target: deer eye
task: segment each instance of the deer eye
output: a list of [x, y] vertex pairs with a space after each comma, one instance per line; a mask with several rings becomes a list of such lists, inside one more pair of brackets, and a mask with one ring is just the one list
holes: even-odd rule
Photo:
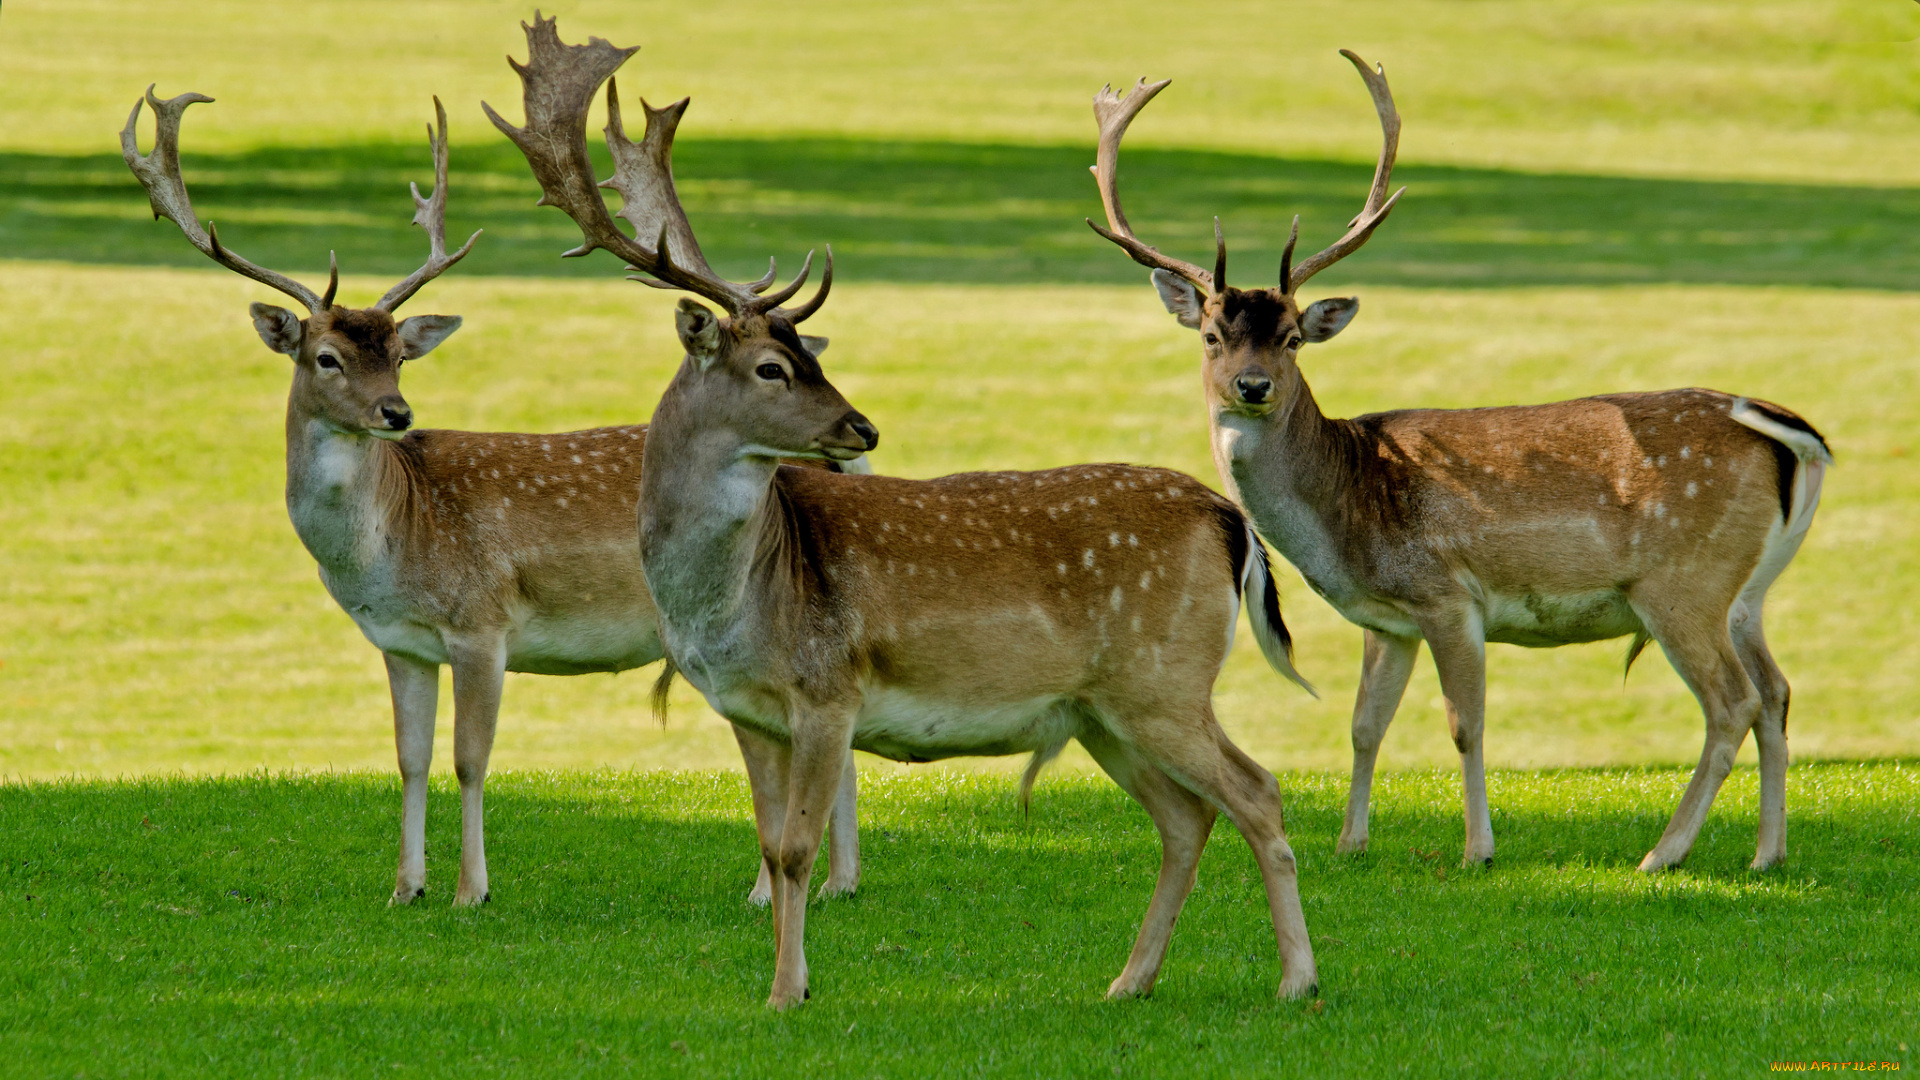
[[323, 369], [336, 371], [341, 370], [341, 365], [339, 359], [332, 354], [323, 352], [318, 355], [317, 360], [317, 365]]
[[1203, 341], [1207, 347], [1217, 347], [1220, 342], [1218, 336], [1212, 332], [1208, 332], [1203, 335]]
[[768, 362], [758, 365], [755, 370], [756, 375], [762, 379], [770, 382], [779, 381], [784, 381], [786, 377], [784, 369], [777, 363]]

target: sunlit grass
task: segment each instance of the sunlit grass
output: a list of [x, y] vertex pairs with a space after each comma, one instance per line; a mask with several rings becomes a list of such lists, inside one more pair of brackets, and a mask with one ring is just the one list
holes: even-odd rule
[[[606, 0], [567, 0], [546, 6], [571, 41], [593, 34], [642, 47], [620, 84], [659, 102], [694, 96], [689, 131], [730, 135], [816, 135], [1085, 145], [1091, 152], [1093, 91], [1144, 75], [1177, 79], [1134, 137], [1140, 143], [1370, 160], [1378, 144], [1364, 94], [1336, 48], [1349, 47], [1387, 66], [1407, 121], [1404, 160], [1575, 172], [1907, 182], [1920, 174], [1920, 80], [1914, 58], [1920, 11], [1900, 0], [1615, 0], [1294, 0], [1280, 5], [1244, 0], [1180, 10], [1141, 0], [911, 5], [865, 0], [793, 8], [768, 2], [637, 5]], [[516, 116], [519, 87], [502, 56], [525, 54], [519, 24], [533, 9], [521, 0], [350, 0], [268, 5], [240, 0], [154, 5], [115, 0], [9, 0], [0, 16], [0, 68], [9, 78], [0, 146], [68, 152], [109, 150], [135, 96], [152, 80], [168, 95], [192, 88], [222, 99], [212, 115], [197, 118], [196, 144], [208, 150], [416, 139], [436, 93], [449, 104], [459, 142], [497, 139], [476, 108], [482, 98]]]
[[[0, 775], [391, 766], [391, 735], [380, 659], [321, 589], [281, 505], [285, 361], [260, 346], [245, 318], [246, 299], [272, 295], [224, 272], [0, 265], [0, 323], [9, 327], [0, 448]], [[1916, 487], [1908, 463], [1920, 402], [1910, 358], [1920, 346], [1920, 298], [1855, 291], [1670, 287], [1455, 290], [1362, 289], [1363, 314], [1338, 341], [1308, 351], [1305, 367], [1330, 413], [1545, 400], [1628, 387], [1709, 385], [1788, 402], [1826, 431], [1839, 455], [1812, 537], [1768, 604], [1769, 637], [1795, 687], [1791, 743], [1800, 756], [1909, 755], [1920, 742]], [[1141, 286], [869, 286], [840, 290], [817, 323], [834, 340], [827, 371], [883, 431], [877, 466], [903, 476], [1114, 459], [1173, 465], [1214, 484], [1196, 378], [1197, 347]], [[436, 282], [413, 306], [466, 315], [467, 326], [429, 360], [408, 368], [404, 388], [424, 425], [543, 432], [646, 418], [677, 357], [667, 295], [624, 283], [453, 277]], [[1533, 766], [1693, 761], [1702, 740], [1698, 707], [1655, 654], [1621, 687], [1621, 643], [1546, 651], [1490, 649], [1489, 757], [1500, 764]], [[495, 761], [502, 767], [733, 767], [731, 737], [694, 697], [684, 693], [665, 732], [646, 719], [643, 675], [510, 678]], [[1283, 571], [1286, 614], [1322, 700], [1313, 702], [1266, 670], [1245, 635], [1219, 686], [1219, 711], [1233, 735], [1271, 768], [1343, 768], [1359, 634]], [[1453, 762], [1430, 666], [1423, 661], [1382, 759], [1388, 768]], [[362, 303], [387, 283], [350, 277], [342, 296]]]
[[1910, 1061], [1920, 1002], [1910, 884], [1920, 864], [1911, 826], [1920, 780], [1911, 764], [1803, 766], [1792, 778], [1791, 862], [1768, 874], [1747, 873], [1756, 808], [1742, 774], [1685, 869], [1652, 879], [1633, 872], [1683, 774], [1672, 770], [1492, 774], [1503, 853], [1490, 871], [1457, 868], [1454, 778], [1444, 773], [1394, 773], [1380, 785], [1372, 851], [1358, 859], [1332, 855], [1344, 785], [1328, 775], [1281, 776], [1322, 983], [1316, 1001], [1275, 1003], [1279, 968], [1252, 858], [1229, 824], [1217, 827], [1152, 1001], [1104, 1004], [1099, 996], [1124, 961], [1159, 860], [1148, 818], [1106, 780], [1043, 780], [1028, 820], [1000, 780], [933, 775], [871, 777], [863, 797], [865, 876], [856, 899], [814, 904], [807, 925], [813, 1001], [790, 1016], [765, 1012], [773, 938], [765, 913], [744, 904], [754, 850], [744, 782], [729, 774], [574, 772], [501, 775], [489, 791], [494, 903], [476, 911], [450, 908], [458, 797], [444, 784], [431, 795], [429, 896], [411, 909], [388, 910], [397, 784], [377, 775], [0, 786], [0, 1035], [11, 1073], [60, 1076], [114, 1062], [137, 1074], [763, 1075], [797, 1070], [874, 1075], [1153, 1076], [1455, 1074], [1586, 1076], [1755, 1075], [1773, 1060]]

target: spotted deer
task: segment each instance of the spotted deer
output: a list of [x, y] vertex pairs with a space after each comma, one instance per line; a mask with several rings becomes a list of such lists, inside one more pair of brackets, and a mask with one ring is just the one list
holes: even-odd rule
[[[451, 665], [455, 706], [454, 755], [462, 802], [462, 846], [456, 905], [490, 900], [482, 824], [482, 796], [506, 671], [560, 675], [622, 671], [650, 664], [664, 657], [654, 605], [639, 565], [635, 514], [647, 428], [637, 425], [552, 434], [484, 433], [417, 429], [397, 381], [403, 363], [425, 355], [462, 325], [457, 316], [421, 315], [395, 321], [392, 313], [421, 287], [467, 255], [479, 233], [449, 255], [444, 239], [448, 162], [446, 113], [435, 100], [439, 132], [428, 128], [436, 181], [430, 198], [414, 189], [415, 223], [426, 228], [429, 261], [368, 308], [336, 305], [337, 262], [324, 294], [238, 256], [196, 217], [180, 172], [177, 135], [186, 106], [213, 99], [193, 92], [162, 102], [149, 87], [145, 100], [157, 116], [154, 152], [138, 153], [138, 101], [121, 136], [125, 160], [148, 192], [155, 216], [171, 219], [195, 247], [227, 268], [295, 298], [308, 316], [256, 302], [249, 311], [266, 346], [293, 359], [293, 378], [286, 419], [287, 507], [296, 532], [317, 563], [323, 585], [386, 659], [403, 790], [401, 846], [392, 904], [407, 904], [425, 894], [425, 803], [439, 691], [439, 665]], [[835, 807], [828, 892], [852, 892], [858, 876], [854, 775], [849, 765]], [[753, 896], [771, 895], [771, 882], [762, 879]]]
[[1122, 101], [1108, 86], [1094, 100], [1100, 131], [1095, 172], [1108, 226], [1087, 223], [1145, 267], [1168, 312], [1203, 338], [1202, 372], [1216, 466], [1229, 492], [1315, 591], [1366, 633], [1361, 682], [1352, 723], [1353, 775], [1339, 851], [1367, 847], [1369, 793], [1379, 745], [1403, 695], [1422, 639], [1432, 651], [1463, 772], [1466, 863], [1488, 862], [1494, 850], [1483, 768], [1484, 646], [1490, 641], [1542, 648], [1632, 635], [1627, 667], [1650, 639], [1658, 643], [1704, 709], [1707, 733], [1701, 759], [1666, 831], [1639, 868], [1656, 872], [1686, 857], [1749, 729], [1760, 751], [1761, 811], [1754, 869], [1783, 859], [1788, 686], [1763, 637], [1765, 594], [1798, 550], [1813, 518], [1830, 452], [1809, 423], [1779, 405], [1704, 389], [1614, 394], [1543, 405], [1455, 410], [1401, 410], [1338, 420], [1322, 414], [1297, 362], [1301, 346], [1331, 339], [1355, 317], [1357, 298], [1329, 298], [1301, 307], [1297, 293], [1312, 276], [1357, 250], [1390, 213], [1400, 195], [1386, 196], [1401, 126], [1384, 74], [1343, 50], [1369, 87], [1383, 131], [1383, 146], [1365, 206], [1336, 243], [1294, 266], [1297, 215], [1274, 287], [1243, 289], [1226, 284], [1226, 246], [1216, 218], [1216, 262], [1212, 272], [1149, 248], [1135, 237], [1121, 208], [1116, 178], [1120, 141], [1133, 118], [1171, 80], [1139, 85]]
[[[575, 254], [603, 247], [653, 282], [701, 296], [725, 313], [682, 298], [675, 323], [687, 355], [652, 416], [653, 445], [640, 488], [640, 560], [655, 588], [663, 643], [678, 668], [741, 733], [764, 860], [774, 879], [775, 972], [768, 1005], [781, 1010], [809, 996], [803, 941], [807, 887], [835, 787], [851, 747], [901, 761], [1031, 753], [1047, 757], [1075, 738], [1152, 815], [1164, 845], [1160, 876], [1131, 957], [1108, 991], [1113, 998], [1149, 993], [1217, 812], [1224, 811], [1248, 840], [1261, 869], [1283, 967], [1282, 996], [1308, 994], [1317, 980], [1275, 778], [1229, 742], [1212, 714], [1211, 687], [1226, 656], [1243, 594], [1261, 650], [1275, 669], [1297, 679], [1263, 549], [1239, 509], [1188, 476], [1160, 469], [1097, 464], [1036, 472], [969, 473], [924, 482], [781, 467], [780, 457], [846, 460], [874, 448], [879, 433], [829, 382], [817, 359], [827, 342], [796, 331], [826, 300], [832, 271], [804, 306], [782, 307], [806, 276], [776, 293], [723, 279], [708, 266], [673, 190], [670, 144], [687, 101], [647, 112], [642, 142], [626, 138], [612, 75], [633, 51], [596, 38], [583, 46], [562, 45], [553, 21], [535, 18], [524, 66], [526, 126], [491, 117], [527, 156], [549, 202], [573, 217], [585, 240]], [[608, 83], [608, 139], [624, 216], [647, 243], [618, 230], [601, 199], [585, 150], [586, 112], [601, 83]]]

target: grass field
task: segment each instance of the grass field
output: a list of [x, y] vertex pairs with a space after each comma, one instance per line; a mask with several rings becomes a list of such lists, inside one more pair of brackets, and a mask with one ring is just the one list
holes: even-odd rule
[[0, 871], [0, 1049], [34, 1075], [683, 1075], [1029, 1076], [1514, 1075], [1563, 1077], [1757, 1075], [1775, 1061], [1904, 1061], [1920, 1030], [1919, 950], [1906, 918], [1920, 855], [1913, 833], [1920, 769], [1885, 764], [1801, 766], [1791, 782], [1793, 863], [1780, 873], [1748, 874], [1756, 809], [1751, 774], [1736, 777], [1686, 870], [1651, 879], [1631, 872], [1685, 778], [1678, 770], [1492, 774], [1501, 856], [1493, 870], [1461, 871], [1446, 852], [1458, 832], [1454, 778], [1431, 772], [1390, 774], [1381, 784], [1374, 849], [1358, 859], [1332, 856], [1344, 786], [1325, 774], [1284, 777], [1324, 993], [1312, 1002], [1273, 1002], [1279, 970], [1251, 856], [1228, 827], [1215, 833], [1153, 999], [1115, 1006], [1099, 998], [1124, 961], [1158, 863], [1148, 820], [1106, 781], [1043, 781], [1026, 822], [1002, 782], [964, 777], [869, 782], [864, 801], [866, 875], [855, 899], [816, 904], [808, 923], [813, 1002], [786, 1016], [764, 1010], [773, 947], [766, 913], [745, 904], [753, 844], [744, 783], [731, 773], [516, 773], [490, 790], [495, 904], [470, 911], [447, 907], [457, 793], [436, 789], [430, 811], [430, 903], [389, 911], [391, 781], [358, 776], [50, 784], [0, 789], [0, 832], [33, 853]]
[[454, 796], [436, 789], [429, 832], [434, 891], [421, 909], [387, 912], [398, 797], [380, 658], [322, 591], [281, 505], [285, 361], [259, 346], [244, 307], [278, 296], [210, 266], [148, 212], [115, 137], [144, 84], [220, 98], [189, 113], [183, 145], [196, 207], [256, 261], [311, 277], [339, 250], [346, 303], [366, 303], [424, 256], [404, 187], [429, 175], [419, 129], [437, 92], [453, 114], [452, 232], [487, 228], [473, 256], [408, 309], [463, 314], [466, 327], [404, 380], [423, 425], [540, 432], [644, 419], [677, 360], [668, 296], [622, 282], [605, 257], [560, 262], [572, 239], [476, 102], [518, 117], [519, 5], [484, 2], [135, 5], [121, 0], [10, 0], [0, 12], [0, 894], [0, 1074], [763, 1073], [793, 1063], [857, 1075], [1373, 1074], [1748, 1075], [1778, 1060], [1906, 1060], [1915, 1038], [1920, 706], [1920, 256], [1920, 6], [1906, 0], [1320, 0], [1178, 9], [1143, 3], [548, 4], [566, 35], [645, 45], [620, 85], [657, 101], [694, 94], [675, 160], [682, 194], [715, 264], [738, 277], [832, 241], [839, 283], [815, 327], [834, 338], [827, 371], [884, 434], [876, 466], [902, 476], [1119, 459], [1180, 467], [1212, 483], [1194, 345], [1123, 256], [1093, 235], [1091, 92], [1142, 74], [1177, 79], [1130, 135], [1125, 186], [1138, 231], [1186, 258], [1204, 258], [1209, 217], [1223, 216], [1241, 280], [1274, 263], [1292, 213], [1308, 247], [1329, 241], [1360, 203], [1378, 134], [1340, 45], [1386, 64], [1407, 123], [1398, 177], [1410, 193], [1372, 243], [1313, 286], [1362, 296], [1360, 319], [1303, 363], [1328, 412], [1530, 402], [1626, 388], [1708, 385], [1791, 404], [1826, 432], [1838, 456], [1811, 539], [1768, 603], [1769, 637], [1794, 686], [1787, 868], [1750, 876], [1756, 780], [1735, 772], [1686, 871], [1653, 881], [1630, 873], [1670, 813], [1702, 739], [1697, 706], [1659, 658], [1620, 681], [1621, 644], [1490, 652], [1488, 751], [1499, 863], [1461, 873], [1455, 753], [1424, 661], [1384, 751], [1372, 855], [1334, 858], [1360, 635], [1286, 573], [1281, 590], [1316, 702], [1276, 679], [1243, 633], [1216, 693], [1223, 723], [1284, 784], [1323, 981], [1321, 1004], [1275, 1005], [1276, 964], [1243, 843], [1220, 828], [1154, 1002], [1102, 1006], [1150, 891], [1155, 850], [1146, 816], [1069, 754], [1020, 821], [1003, 761], [906, 768], [865, 760], [868, 874], [859, 899], [820, 906], [810, 923], [817, 1001], [794, 1017], [764, 1016], [771, 931], [745, 904], [752, 840], [731, 735], [684, 687], [663, 730], [645, 716], [647, 676], [509, 679], [488, 802], [496, 905], [453, 912]]

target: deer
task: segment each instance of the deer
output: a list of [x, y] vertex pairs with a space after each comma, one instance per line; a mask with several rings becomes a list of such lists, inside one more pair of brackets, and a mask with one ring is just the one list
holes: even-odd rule
[[[639, 559], [654, 589], [663, 644], [675, 667], [740, 731], [763, 858], [773, 880], [775, 966], [768, 1006], [782, 1011], [810, 997], [804, 938], [808, 887], [837, 779], [852, 748], [901, 762], [1029, 753], [1042, 762], [1074, 739], [1151, 815], [1163, 845], [1160, 874], [1133, 949], [1108, 997], [1150, 994], [1216, 815], [1224, 812], [1254, 849], [1283, 965], [1282, 998], [1312, 993], [1318, 983], [1276, 779], [1228, 740], [1212, 712], [1211, 688], [1228, 651], [1243, 597], [1263, 656], [1281, 674], [1300, 680], [1263, 548], [1238, 507], [1192, 478], [1166, 469], [1107, 464], [914, 480], [791, 468], [782, 459], [848, 460], [875, 448], [879, 430], [830, 383], [819, 361], [828, 339], [797, 331], [825, 303], [832, 281], [832, 249], [818, 290], [798, 307], [783, 306], [806, 281], [811, 258], [786, 288], [727, 280], [708, 265], [674, 189], [670, 148], [687, 100], [646, 112], [641, 142], [626, 137], [614, 73], [634, 51], [602, 40], [563, 45], [553, 19], [534, 19], [527, 63], [512, 62], [524, 85], [525, 126], [485, 111], [528, 159], [545, 196], [577, 224], [584, 240], [569, 256], [605, 249], [649, 284], [683, 291], [674, 322], [686, 355], [651, 417], [653, 444], [640, 486]], [[599, 183], [585, 151], [586, 112], [604, 82], [614, 176]], [[616, 225], [595, 185], [617, 190], [632, 237]]]
[[[446, 111], [435, 97], [438, 130], [428, 126], [435, 185], [429, 198], [412, 185], [416, 224], [428, 233], [427, 263], [366, 308], [339, 306], [337, 258], [324, 293], [245, 259], [223, 244], [211, 222], [202, 229], [182, 178], [177, 140], [185, 108], [214, 99], [196, 92], [161, 101], [149, 86], [144, 99], [157, 118], [154, 151], [141, 155], [136, 132], [143, 102], [137, 100], [121, 135], [124, 159], [147, 191], [156, 218], [168, 217], [192, 245], [224, 267], [290, 296], [306, 309], [306, 317], [263, 302], [249, 307], [254, 328], [268, 348], [293, 360], [293, 375], [286, 419], [287, 506], [296, 534], [317, 563], [323, 586], [384, 658], [391, 696], [402, 797], [401, 845], [391, 905], [407, 905], [426, 895], [425, 823], [441, 664], [452, 667], [455, 769], [461, 790], [462, 836], [456, 906], [491, 900], [483, 834], [483, 792], [507, 671], [563, 675], [632, 670], [664, 659], [655, 607], [638, 559], [636, 510], [647, 428], [635, 424], [553, 434], [487, 433], [419, 429], [397, 382], [403, 364], [427, 355], [463, 324], [459, 316], [420, 315], [394, 320], [399, 305], [467, 255], [480, 233], [449, 254], [445, 240], [448, 158]], [[859, 878], [855, 774], [849, 762], [834, 806], [827, 895], [851, 895]], [[773, 885], [763, 874], [748, 899], [764, 905]], [[671, 669], [655, 685], [655, 711], [663, 711]]]
[[1117, 183], [1119, 145], [1131, 121], [1171, 80], [1139, 84], [1123, 99], [1105, 86], [1093, 101], [1100, 135], [1094, 172], [1108, 225], [1087, 224], [1145, 267], [1168, 313], [1201, 336], [1212, 454], [1226, 490], [1314, 591], [1365, 633], [1361, 678], [1352, 721], [1353, 769], [1338, 852], [1366, 850], [1370, 791], [1379, 746], [1402, 698], [1422, 640], [1432, 653], [1463, 775], [1464, 863], [1489, 863], [1495, 850], [1484, 776], [1485, 645], [1490, 641], [1542, 648], [1630, 636], [1627, 671], [1649, 641], [1658, 643], [1703, 710], [1706, 732], [1701, 758], [1663, 835], [1638, 867], [1651, 874], [1686, 858], [1749, 730], [1759, 746], [1761, 802], [1754, 870], [1784, 860], [1789, 684], [1768, 649], [1762, 625], [1764, 600], [1810, 529], [1831, 453], [1820, 433], [1796, 413], [1772, 402], [1700, 388], [1610, 394], [1548, 404], [1491, 408], [1398, 410], [1339, 420], [1323, 415], [1299, 366], [1300, 348], [1332, 339], [1356, 316], [1358, 298], [1336, 296], [1302, 306], [1298, 291], [1315, 275], [1363, 246], [1406, 190], [1387, 196], [1401, 125], [1383, 70], [1342, 49], [1367, 85], [1383, 130], [1383, 144], [1363, 209], [1334, 244], [1294, 265], [1299, 216], [1295, 216], [1275, 285], [1240, 289], [1226, 281], [1226, 243], [1216, 218], [1213, 271], [1163, 254], [1135, 237], [1120, 204]]

